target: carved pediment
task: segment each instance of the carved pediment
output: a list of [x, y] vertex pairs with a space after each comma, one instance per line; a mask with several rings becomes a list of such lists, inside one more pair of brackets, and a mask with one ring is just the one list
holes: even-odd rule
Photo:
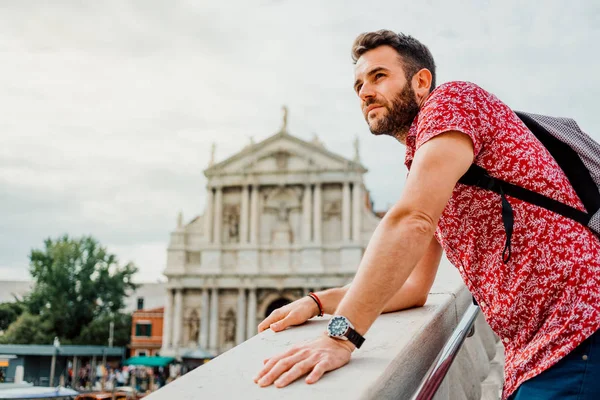
[[360, 169], [367, 171], [361, 164], [343, 157], [327, 150], [322, 146], [307, 142], [286, 133], [279, 133], [257, 144], [252, 145], [231, 157], [209, 168], [204, 172], [208, 176], [216, 174], [223, 175], [246, 173], [252, 172], [257, 173], [268, 173], [280, 171], [296, 172], [301, 171]]
[[[288, 171], [302, 171], [311, 170], [317, 168], [314, 160], [307, 154], [296, 153], [292, 151], [284, 149], [279, 149], [272, 152], [264, 154], [251, 158], [247, 162], [242, 168], [245, 171], [259, 172]], [[235, 170], [230, 170], [231, 172], [235, 172]]]

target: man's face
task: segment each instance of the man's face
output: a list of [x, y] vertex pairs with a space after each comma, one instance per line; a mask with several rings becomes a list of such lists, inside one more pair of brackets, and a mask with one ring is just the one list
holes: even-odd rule
[[404, 141], [409, 128], [418, 112], [419, 108], [411, 82], [407, 81], [400, 57], [396, 51], [390, 46], [381, 46], [364, 53], [358, 60], [355, 67], [355, 84], [354, 88], [361, 101], [361, 109], [372, 133], [376, 135], [387, 134]]

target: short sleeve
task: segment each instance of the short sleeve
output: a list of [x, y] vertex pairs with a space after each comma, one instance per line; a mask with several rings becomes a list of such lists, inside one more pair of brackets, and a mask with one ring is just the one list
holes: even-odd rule
[[419, 113], [415, 143], [415, 150], [429, 140], [438, 135], [450, 131], [459, 131], [469, 136], [473, 142], [475, 158], [479, 153], [484, 141], [484, 137], [487, 133], [481, 125], [480, 112], [486, 108], [485, 102], [489, 101], [487, 93], [476, 85], [468, 82], [451, 82], [438, 87], [426, 101]]

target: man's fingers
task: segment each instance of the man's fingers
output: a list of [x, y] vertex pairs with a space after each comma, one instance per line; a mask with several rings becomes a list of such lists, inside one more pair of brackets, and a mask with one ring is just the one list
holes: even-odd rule
[[258, 325], [258, 331], [261, 332], [269, 328], [271, 324], [281, 319], [282, 317], [280, 309], [276, 309], [265, 319]]
[[268, 373], [277, 362], [279, 359], [283, 358], [283, 354], [282, 356], [273, 357], [264, 361], [264, 367], [262, 368], [254, 379], [254, 382], [257, 383], [262, 377]]
[[316, 364], [312, 371], [308, 376], [306, 379], [306, 383], [311, 384], [316, 382], [322, 377], [325, 372], [329, 371], [329, 368], [327, 368], [327, 363], [323, 361], [320, 361], [320, 362]]
[[[296, 364], [302, 361], [309, 356], [309, 349], [304, 349], [306, 350], [301, 350], [294, 354], [290, 356], [283, 358], [276, 363], [266, 374], [259, 379], [257, 383], [262, 387], [268, 386], [272, 384], [282, 374], [292, 368]], [[271, 364], [270, 361], [267, 365]]]
[[263, 361], [264, 365], [263, 369], [262, 369], [254, 379], [255, 384], [256, 383], [273, 368], [278, 361], [287, 357], [291, 356], [298, 351], [298, 347], [294, 346], [284, 353], [267, 359]]
[[289, 313], [286, 317], [279, 321], [275, 323], [271, 324], [270, 328], [275, 332], [279, 332], [292, 325], [296, 325], [296, 323], [291, 319], [294, 319], [290, 316], [293, 314]]
[[286, 372], [281, 375], [275, 382], [275, 386], [279, 388], [284, 387], [311, 371], [311, 370], [315, 365], [318, 361], [318, 360], [314, 355], [296, 364], [290, 369]]
[[275, 382], [276, 387], [283, 387], [289, 384], [305, 374], [309, 373], [306, 379], [307, 383], [311, 384], [317, 381], [327, 372], [341, 367], [349, 362], [351, 354], [351, 349], [338, 343], [330, 338], [324, 336], [307, 345], [293, 347], [283, 354], [267, 359], [264, 367], [256, 377], [255, 382], [262, 387], [268, 386]]

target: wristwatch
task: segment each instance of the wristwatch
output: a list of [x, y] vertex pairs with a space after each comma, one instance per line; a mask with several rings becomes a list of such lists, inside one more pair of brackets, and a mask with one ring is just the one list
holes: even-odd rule
[[348, 340], [356, 346], [356, 348], [360, 348], [365, 340], [365, 338], [355, 331], [353, 326], [347, 318], [343, 316], [337, 315], [331, 318], [327, 326], [327, 332], [328, 336], [337, 339]]

